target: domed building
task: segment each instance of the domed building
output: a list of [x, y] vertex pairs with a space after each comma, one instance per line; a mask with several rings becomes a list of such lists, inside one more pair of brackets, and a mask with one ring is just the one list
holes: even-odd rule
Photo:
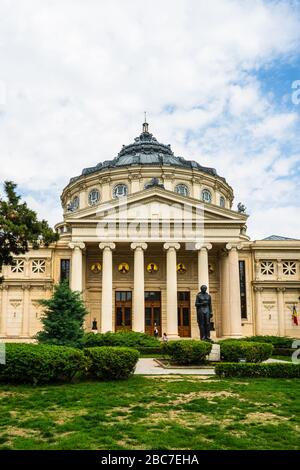
[[170, 338], [187, 337], [199, 338], [199, 330], [196, 319], [195, 298], [202, 284], [206, 285], [212, 297], [213, 316], [211, 320], [212, 336], [216, 338], [245, 336], [259, 334], [300, 337], [300, 329], [295, 312], [299, 311], [300, 279], [300, 241], [272, 235], [265, 240], [251, 241], [247, 235], [247, 216], [241, 203], [236, 211], [233, 207], [233, 189], [215, 170], [174, 154], [170, 146], [160, 143], [150, 132], [145, 121], [141, 134], [130, 144], [123, 147], [115, 158], [84, 169], [81, 175], [72, 178], [62, 194], [63, 222], [57, 224], [56, 229], [60, 235], [59, 241], [51, 247], [31, 251], [17, 258], [14, 266], [3, 268], [4, 282], [1, 286], [1, 312], [0, 337], [6, 341], [29, 341], [41, 328], [40, 318], [42, 311], [39, 300], [50, 296], [55, 283], [67, 278], [72, 289], [81, 292], [89, 313], [85, 322], [86, 330], [96, 329], [100, 332], [130, 330], [153, 334], [155, 327]]

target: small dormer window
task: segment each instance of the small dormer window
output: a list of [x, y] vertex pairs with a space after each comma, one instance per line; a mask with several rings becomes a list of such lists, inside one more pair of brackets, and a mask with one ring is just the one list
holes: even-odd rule
[[92, 189], [89, 193], [88, 198], [88, 202], [90, 206], [94, 206], [95, 205], [99, 202], [100, 198], [100, 192], [96, 189]]
[[221, 208], [225, 208], [225, 198], [222, 196], [220, 196], [220, 206]]
[[116, 198], [123, 197], [127, 195], [128, 193], [128, 189], [126, 185], [124, 184], [119, 184], [117, 185], [116, 185], [113, 191], [113, 197]]
[[212, 197], [211, 193], [208, 189], [204, 189], [202, 192], [202, 201], [206, 203], [211, 203], [212, 199]]
[[188, 196], [189, 195], [189, 191], [187, 186], [184, 184], [178, 184], [175, 188], [175, 192], [179, 194], [184, 196]]

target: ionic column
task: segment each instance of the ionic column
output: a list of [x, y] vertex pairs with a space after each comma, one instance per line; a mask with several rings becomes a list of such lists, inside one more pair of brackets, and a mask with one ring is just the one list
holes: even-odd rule
[[8, 302], [8, 285], [2, 285], [1, 288], [2, 292], [1, 311], [0, 333], [1, 336], [6, 336], [7, 332], [6, 328], [7, 322]]
[[28, 285], [24, 284], [23, 286], [22, 284], [23, 294], [23, 301], [22, 322], [22, 326], [21, 335], [25, 337], [29, 337], [30, 335], [30, 285]]
[[144, 252], [147, 248], [147, 243], [131, 243], [131, 247], [134, 251], [134, 279], [133, 302], [133, 316], [132, 327], [133, 331], [141, 332], [145, 332], [145, 313], [144, 290]]
[[280, 287], [278, 288], [277, 289], [277, 297], [278, 317], [278, 335], [280, 336], [284, 336], [285, 334], [285, 330], [284, 311], [284, 295], [285, 289], [284, 287]]
[[99, 244], [100, 250], [103, 250], [102, 265], [102, 285], [101, 308], [101, 334], [109, 331], [113, 331], [113, 314], [112, 310], [113, 306], [113, 299], [112, 266], [112, 250], [114, 250], [116, 245], [112, 242], [103, 242]]
[[222, 336], [229, 337], [231, 329], [230, 318], [230, 307], [229, 284], [229, 269], [228, 254], [227, 250], [222, 250], [220, 261], [221, 275], [220, 285], [221, 289], [221, 304], [222, 310], [221, 308], [222, 316], [221, 318], [222, 322]]
[[70, 242], [69, 247], [73, 250], [72, 252], [71, 271], [71, 275], [70, 286], [73, 291], [77, 291], [82, 292], [83, 288], [82, 281], [82, 251], [85, 247], [85, 244], [82, 242]]
[[227, 244], [225, 249], [229, 250], [228, 256], [229, 270], [229, 288], [230, 310], [230, 337], [238, 337], [242, 336], [241, 317], [240, 287], [239, 273], [238, 256], [238, 245]]
[[209, 278], [208, 257], [208, 252], [212, 247], [213, 246], [209, 243], [200, 244], [202, 243], [196, 243], [195, 247], [198, 252], [198, 288], [199, 292], [202, 285], [206, 285], [207, 286], [207, 290], [209, 293]]
[[258, 335], [262, 335], [262, 319], [261, 300], [261, 294], [263, 291], [263, 287], [254, 287], [256, 302], [256, 318], [255, 316], [256, 321], [255, 334]]
[[180, 247], [180, 243], [165, 243], [164, 248], [167, 252], [166, 260], [167, 268], [166, 288], [167, 300], [167, 335], [170, 337], [178, 337], [178, 322], [177, 299], [177, 269], [176, 252]]

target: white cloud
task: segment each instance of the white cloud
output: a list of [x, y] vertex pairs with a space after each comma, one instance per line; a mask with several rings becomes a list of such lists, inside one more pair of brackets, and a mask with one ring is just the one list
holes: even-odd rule
[[[262, 207], [285, 205], [291, 207], [295, 199], [296, 181], [282, 182], [277, 178], [283, 175], [288, 178], [296, 162], [296, 149], [286, 149], [286, 143], [296, 146], [299, 124], [296, 112], [280, 109], [271, 96], [264, 94], [256, 72], [262, 67], [271, 67], [275, 60], [289, 60], [296, 54], [299, 43], [299, 15], [290, 2], [277, 2], [221, 0], [169, 0], [148, 2], [113, 0], [108, 2], [71, 0], [1, 0], [1, 19], [0, 44], [1, 62], [0, 77], [1, 89], [5, 89], [5, 97], [0, 105], [0, 179], [13, 179], [27, 192], [32, 190], [30, 204], [53, 223], [59, 220], [60, 192], [71, 176], [79, 174], [82, 168], [116, 156], [122, 145], [131, 141], [139, 132], [144, 110], [148, 110], [151, 129], [159, 140], [172, 144], [175, 153], [216, 168], [236, 190], [236, 199], [244, 201], [251, 211], [251, 236], [258, 237], [263, 223], [253, 216]], [[286, 230], [292, 236], [300, 235], [299, 229], [287, 221]], [[173, 106], [171, 115], [165, 110]]]

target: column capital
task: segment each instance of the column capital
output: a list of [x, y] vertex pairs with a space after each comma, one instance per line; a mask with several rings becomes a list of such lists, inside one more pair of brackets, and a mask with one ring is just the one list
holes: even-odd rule
[[146, 250], [148, 246], [147, 243], [143, 242], [133, 242], [132, 244], [131, 242], [130, 248], [133, 250], [140, 248], [140, 249], [145, 250]]
[[241, 249], [241, 245], [237, 243], [228, 243], [226, 244], [226, 248], [228, 251], [235, 250], [239, 250]]
[[278, 292], [282, 292], [282, 293], [286, 291], [286, 288], [284, 287], [277, 287], [276, 290]]
[[264, 291], [264, 287], [256, 286], [254, 288], [255, 293], [256, 292], [260, 292], [260, 293]]
[[111, 249], [109, 250], [114, 250], [116, 247], [115, 243], [113, 242], [101, 242], [99, 245], [100, 250]]
[[198, 250], [206, 250], [208, 251], [212, 249], [212, 244], [208, 242], [209, 243], [196, 243], [195, 245], [195, 249]]
[[180, 248], [180, 244], [176, 242], [172, 243], [168, 243], [170, 242], [163, 244], [163, 248], [166, 250], [172, 249], [179, 250]]
[[85, 247], [85, 243], [81, 242], [76, 242], [74, 241], [69, 243], [69, 247], [73, 250], [73, 249], [77, 249], [77, 248], [81, 250], [83, 250]]

